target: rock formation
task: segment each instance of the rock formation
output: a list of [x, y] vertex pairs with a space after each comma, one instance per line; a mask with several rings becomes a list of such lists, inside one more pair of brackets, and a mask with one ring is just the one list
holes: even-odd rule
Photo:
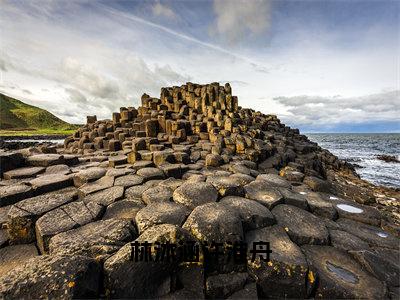
[[112, 120], [97, 120], [97, 116], [88, 116], [86, 124], [65, 140], [63, 147], [47, 146], [0, 152], [0, 298], [141, 298], [285, 298], [399, 298], [399, 267], [399, 191], [377, 187], [359, 179], [353, 168], [293, 129], [281, 123], [277, 117], [241, 108], [229, 85], [188, 83], [179, 87], [162, 88], [159, 99], [143, 94], [140, 108], [127, 107], [112, 115]]

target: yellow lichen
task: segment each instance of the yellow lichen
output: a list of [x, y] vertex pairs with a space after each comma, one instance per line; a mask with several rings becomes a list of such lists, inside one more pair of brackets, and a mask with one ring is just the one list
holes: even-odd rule
[[69, 288], [73, 288], [75, 286], [75, 282], [74, 281], [70, 281], [69, 283], [68, 281], [68, 286]]
[[315, 278], [313, 272], [311, 271], [309, 271], [308, 276], [309, 281], [312, 285], [315, 281]]

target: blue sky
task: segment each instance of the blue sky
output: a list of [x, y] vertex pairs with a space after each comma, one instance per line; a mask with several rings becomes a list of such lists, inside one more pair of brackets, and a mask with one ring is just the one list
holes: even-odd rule
[[266, 113], [276, 113], [285, 124], [305, 131], [350, 132], [399, 131], [400, 101], [399, 89], [400, 51], [400, 1], [259, 1], [231, 0], [197, 1], [107, 1], [82, 0], [78, 1], [50, 0], [30, 1], [0, 0], [0, 32], [1, 36], [0, 55], [0, 91], [47, 109], [69, 122], [84, 123], [86, 114], [97, 114], [99, 118], [107, 118], [121, 106], [138, 105], [141, 94], [145, 92], [158, 97], [161, 86], [179, 85], [189, 81], [203, 83], [217, 81], [231, 83], [234, 94], [239, 95], [239, 104]]

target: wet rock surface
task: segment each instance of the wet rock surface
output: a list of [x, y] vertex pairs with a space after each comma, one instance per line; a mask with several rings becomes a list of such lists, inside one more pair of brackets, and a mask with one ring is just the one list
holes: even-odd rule
[[[361, 298], [378, 299], [398, 296], [400, 218], [398, 212], [400, 195], [397, 191], [374, 186], [358, 178], [353, 168], [293, 129], [281, 123], [277, 117], [239, 107], [230, 85], [188, 83], [181, 86], [163, 88], [159, 98], [142, 95], [140, 108], [123, 107], [108, 120], [98, 120], [93, 116], [59, 147], [48, 145], [0, 153], [0, 298], [10, 299], [29, 298], [183, 298], [254, 299], [277, 298]], [[147, 250], [140, 248], [139, 258], [147, 254], [180, 257], [185, 253], [198, 253], [197, 259], [185, 261], [152, 261], [135, 260], [135, 244], [152, 243]], [[267, 245], [271, 251], [267, 262]]]

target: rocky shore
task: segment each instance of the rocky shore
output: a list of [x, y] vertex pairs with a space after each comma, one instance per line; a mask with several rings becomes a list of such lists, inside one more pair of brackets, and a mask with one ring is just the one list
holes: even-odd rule
[[0, 298], [8, 299], [27, 298], [199, 298], [257, 299], [262, 298], [340, 298], [399, 299], [400, 248], [400, 194], [397, 190], [375, 186], [359, 178], [353, 167], [312, 142], [297, 130], [286, 126], [275, 116], [240, 107], [229, 85], [188, 83], [179, 87], [161, 88], [160, 99], [143, 94], [140, 108], [124, 107], [109, 120], [97, 120], [96, 116], [88, 116], [87, 123], [65, 140], [64, 145], [42, 145], [13, 151], [0, 150]]

